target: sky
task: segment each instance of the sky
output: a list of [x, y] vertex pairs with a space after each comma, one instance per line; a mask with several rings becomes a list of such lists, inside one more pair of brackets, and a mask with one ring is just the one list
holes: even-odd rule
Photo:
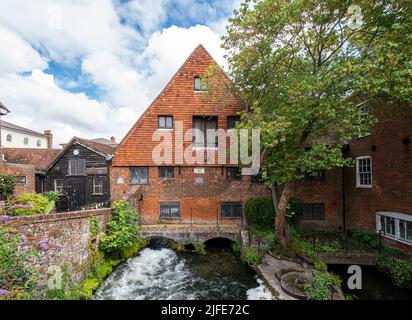
[[225, 67], [224, 52], [221, 48], [221, 37], [225, 32], [225, 26], [234, 9], [239, 8], [241, 0], [35, 0], [0, 0], [0, 101], [12, 111], [4, 120], [41, 132], [49, 129], [53, 131], [55, 148], [75, 136], [86, 138], [115, 137], [120, 141], [197, 45], [202, 43], [221, 66]]

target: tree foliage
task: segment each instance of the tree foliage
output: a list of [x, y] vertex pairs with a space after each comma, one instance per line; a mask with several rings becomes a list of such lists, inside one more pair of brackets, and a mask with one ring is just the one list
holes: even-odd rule
[[[284, 223], [286, 207], [292, 192], [294, 181], [314, 172], [352, 165], [354, 160], [345, 157], [342, 146], [354, 138], [366, 134], [375, 121], [362, 107], [375, 98], [383, 95], [395, 101], [409, 101], [405, 96], [410, 93], [411, 60], [410, 55], [410, 35], [406, 31], [410, 23], [410, 1], [351, 1], [329, 0], [324, 1], [306, 0], [245, 0], [230, 22], [223, 46], [228, 52], [230, 74], [234, 80], [234, 91], [239, 92], [247, 103], [249, 109], [241, 116], [244, 128], [260, 128], [263, 159], [263, 169], [267, 184], [284, 190], [279, 202], [276, 226], [279, 239], [284, 237]], [[399, 57], [395, 56], [397, 51], [401, 52]]]

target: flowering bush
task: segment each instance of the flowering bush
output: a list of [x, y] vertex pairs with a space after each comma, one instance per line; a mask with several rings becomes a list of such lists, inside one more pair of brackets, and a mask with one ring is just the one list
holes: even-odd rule
[[39, 194], [31, 193], [25, 193], [27, 194], [22, 194], [17, 197], [15, 201], [11, 205], [8, 210], [11, 214], [13, 216], [36, 215], [39, 214], [48, 214], [54, 209], [55, 205], [55, 201], [50, 201], [44, 196]]
[[31, 263], [37, 258], [37, 253], [27, 247], [27, 240], [25, 236], [18, 235], [14, 230], [3, 225], [0, 225], [0, 300], [5, 299], [29, 299], [34, 293], [36, 287], [37, 271], [32, 267], [30, 267]]

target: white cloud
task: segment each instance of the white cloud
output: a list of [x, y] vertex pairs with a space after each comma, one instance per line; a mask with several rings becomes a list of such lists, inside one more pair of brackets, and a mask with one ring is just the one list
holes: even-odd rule
[[31, 47], [28, 43], [23, 40], [15, 33], [5, 28], [0, 25], [0, 41], [1, 45], [0, 54], [0, 75], [10, 73], [18, 73], [28, 71], [30, 71], [35, 68], [44, 69], [47, 65], [45, 59], [40, 56], [38, 52]]
[[[221, 2], [217, 1], [211, 4], [182, 0], [136, 0], [127, 2], [106, 0], [47, 0], [37, 1], [15, 0], [1, 0], [0, 5], [0, 40], [9, 49], [0, 51], [0, 99], [13, 110], [8, 120], [37, 130], [52, 129], [58, 143], [66, 142], [74, 135], [86, 137], [110, 136], [114, 135], [120, 140], [140, 115], [163, 88], [167, 82], [198, 44], [202, 43], [221, 65], [225, 65], [223, 51], [220, 47], [220, 35], [223, 31], [225, 17], [213, 18], [218, 14], [219, 5], [225, 10], [232, 9], [237, 0]], [[48, 60], [67, 66], [80, 65], [82, 73], [76, 80], [60, 74], [56, 78], [45, 72]], [[188, 20], [203, 17], [209, 26], [199, 25], [186, 28], [174, 26], [161, 28], [170, 15]], [[92, 81], [99, 91], [99, 101], [89, 98], [83, 93], [73, 93], [64, 89], [80, 89], [84, 81]], [[25, 77], [17, 73], [33, 70], [32, 75]]]

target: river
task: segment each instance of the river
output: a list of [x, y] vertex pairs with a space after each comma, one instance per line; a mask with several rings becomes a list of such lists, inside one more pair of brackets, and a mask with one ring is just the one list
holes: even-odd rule
[[95, 300], [261, 300], [269, 300], [273, 297], [263, 283], [250, 268], [237, 258], [230, 249], [214, 248], [207, 249], [207, 255], [200, 255], [188, 253], [178, 253], [168, 248], [157, 248], [159, 249], [149, 248], [144, 250], [136, 257], [132, 258], [116, 269], [98, 290], [95, 295]]

